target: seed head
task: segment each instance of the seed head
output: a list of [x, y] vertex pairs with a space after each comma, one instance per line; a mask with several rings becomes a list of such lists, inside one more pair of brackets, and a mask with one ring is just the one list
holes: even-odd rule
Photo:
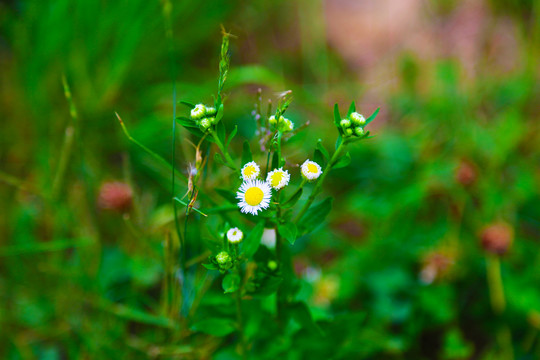
[[506, 253], [509, 249], [513, 241], [514, 236], [514, 232], [512, 227], [508, 224], [504, 222], [499, 222], [485, 226], [480, 234], [481, 244], [485, 251], [495, 254], [501, 255]]

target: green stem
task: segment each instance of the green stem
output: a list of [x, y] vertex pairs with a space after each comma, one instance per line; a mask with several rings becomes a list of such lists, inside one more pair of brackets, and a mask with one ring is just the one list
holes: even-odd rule
[[[500, 259], [498, 255], [488, 255], [486, 259], [487, 273], [487, 279], [492, 309], [497, 316], [501, 316], [504, 311], [506, 306], [506, 299], [505, 299], [503, 283], [500, 268]], [[505, 323], [497, 330], [497, 340], [501, 349], [504, 353], [504, 358], [510, 360], [514, 359], [512, 343], [512, 336], [509, 328]]]
[[500, 314], [504, 311], [506, 304], [503, 286], [500, 269], [500, 258], [496, 255], [488, 255], [486, 259], [487, 271], [487, 278], [491, 303], [493, 310], [496, 314]]
[[[242, 301], [241, 296], [242, 290], [242, 285], [235, 293], [237, 320], [240, 339], [241, 353], [243, 359], [247, 359], [247, 345], [245, 335], [245, 329], [242, 311]], [[235, 269], [240, 279], [242, 278], [241, 273], [240, 267], [237, 263]]]
[[322, 185], [326, 177], [332, 168], [332, 167], [339, 158], [346, 144], [346, 140], [343, 140], [334, 153], [324, 169], [308, 199], [296, 217], [294, 221], [295, 223], [299, 223], [298, 222], [309, 208], [313, 202], [315, 198], [319, 192]]
[[229, 153], [215, 132], [211, 129], [209, 129], [210, 134], [212, 135], [216, 144], [225, 158], [225, 159], [230, 167], [236, 171], [238, 171], [238, 169], [236, 165], [231, 157]]

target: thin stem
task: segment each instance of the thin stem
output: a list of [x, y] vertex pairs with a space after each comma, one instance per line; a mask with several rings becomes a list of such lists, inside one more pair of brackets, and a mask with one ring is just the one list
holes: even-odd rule
[[489, 290], [491, 304], [494, 312], [500, 314], [504, 311], [506, 304], [503, 286], [500, 269], [500, 258], [496, 255], [488, 255], [486, 259], [487, 271], [487, 278]]
[[[276, 242], [276, 255], [280, 269], [283, 273], [284, 268], [283, 249], [283, 239], [282, 239], [278, 229], [278, 226], [281, 220], [281, 216], [280, 197], [281, 192], [278, 192], [276, 202], [277, 200], [276, 224], [275, 228]], [[283, 323], [285, 294], [284, 296], [283, 282], [279, 287], [277, 292], [276, 301], [276, 307], [278, 322], [281, 326]]]
[[313, 190], [308, 199], [300, 211], [297, 215], [294, 221], [296, 223], [298, 222], [309, 208], [313, 202], [321, 187], [326, 177], [332, 168], [332, 167], [339, 158], [346, 144], [345, 139], [338, 147], [327, 164], [316, 184]]
[[[486, 259], [487, 273], [487, 278], [491, 304], [494, 312], [499, 316], [504, 312], [506, 305], [503, 283], [500, 268], [500, 259], [498, 255], [488, 255]], [[504, 353], [504, 358], [510, 360], [514, 358], [512, 343], [512, 336], [509, 328], [505, 323], [497, 330], [497, 340], [501, 349]]]
[[214, 139], [216, 144], [225, 158], [225, 159], [230, 167], [236, 171], [238, 171], [238, 169], [236, 165], [231, 157], [229, 153], [213, 129], [209, 129], [210, 134], [212, 135]]

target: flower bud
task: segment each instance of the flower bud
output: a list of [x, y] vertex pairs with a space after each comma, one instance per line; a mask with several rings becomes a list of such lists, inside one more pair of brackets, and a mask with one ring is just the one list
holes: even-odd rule
[[215, 116], [217, 113], [216, 109], [213, 107], [206, 107], [205, 115], [208, 116]]
[[268, 260], [267, 267], [270, 269], [268, 270], [275, 271], [277, 269], [278, 265], [276, 261], [272, 260], [270, 260], [269, 262]]
[[514, 234], [513, 229], [509, 224], [502, 222], [494, 223], [487, 226], [483, 229], [480, 236], [481, 240], [481, 244], [485, 251], [495, 254], [501, 255], [506, 253], [510, 247], [513, 241]]
[[363, 115], [360, 114], [356, 112], [353, 112], [350, 116], [350, 118], [354, 125], [365, 125], [366, 121], [366, 120]]
[[277, 121], [274, 115], [270, 116], [268, 120], [270, 125], [274, 125], [277, 124]]
[[351, 121], [347, 119], [342, 119], [340, 123], [340, 124], [343, 129], [347, 128], [351, 126]]
[[363, 128], [361, 127], [356, 127], [354, 130], [354, 131], [356, 135], [356, 136], [360, 137], [364, 135], [365, 133]]
[[203, 117], [205, 115], [206, 111], [206, 107], [202, 104], [198, 104], [192, 109], [190, 114], [192, 119], [199, 119]]
[[352, 136], [353, 134], [353, 130], [350, 128], [348, 128], [344, 130], [345, 135], [348, 136]]
[[201, 130], [201, 131], [205, 132], [211, 125], [211, 123], [210, 119], [206, 118], [204, 118], [199, 122], [199, 126]]
[[216, 125], [218, 122], [216, 118], [214, 117], [209, 117], [208, 120], [209, 120], [211, 124]]
[[283, 132], [288, 132], [293, 130], [294, 126], [294, 125], [289, 119], [282, 117], [281, 116], [279, 124], [278, 129]]
[[232, 260], [230, 256], [226, 251], [221, 251], [223, 252], [218, 253], [215, 258], [217, 262], [221, 269], [226, 270], [232, 267]]

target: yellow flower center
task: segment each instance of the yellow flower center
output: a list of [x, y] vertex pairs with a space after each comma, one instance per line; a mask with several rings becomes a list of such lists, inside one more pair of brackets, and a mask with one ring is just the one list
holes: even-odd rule
[[273, 187], [277, 187], [279, 185], [283, 178], [283, 173], [279, 172], [275, 172], [271, 177], [271, 184]]
[[245, 193], [245, 202], [251, 206], [256, 206], [260, 204], [262, 202], [264, 195], [263, 191], [260, 188], [256, 187], [250, 187]]
[[308, 163], [307, 165], [307, 169], [309, 173], [317, 173], [318, 171], [318, 170], [317, 166], [311, 163]]
[[249, 166], [244, 169], [244, 176], [249, 178], [250, 177], [256, 173], [256, 170], [254, 166]]

